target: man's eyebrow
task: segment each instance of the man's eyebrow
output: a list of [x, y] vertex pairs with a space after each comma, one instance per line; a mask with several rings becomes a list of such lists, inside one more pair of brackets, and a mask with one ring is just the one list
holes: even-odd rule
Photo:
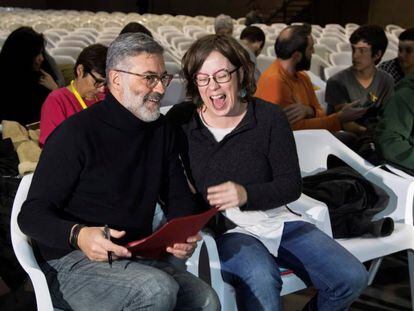
[[[146, 71], [144, 72], [143, 73], [143, 74], [150, 75], [158, 75], [158, 73], [153, 71]], [[161, 75], [163, 75], [167, 73], [166, 69]]]

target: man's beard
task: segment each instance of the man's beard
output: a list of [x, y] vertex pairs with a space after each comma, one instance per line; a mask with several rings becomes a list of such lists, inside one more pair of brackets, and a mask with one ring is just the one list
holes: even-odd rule
[[[160, 115], [160, 100], [162, 99], [163, 95], [157, 92], [153, 92], [149, 93], [142, 97], [143, 96], [136, 95], [130, 90], [128, 86], [124, 87], [123, 105], [135, 116], [141, 120], [145, 122], [150, 122], [154, 121], [158, 119]], [[147, 108], [147, 105], [153, 106], [156, 105], [156, 107]]]
[[305, 54], [305, 53], [301, 52], [302, 57], [299, 63], [297, 63], [295, 67], [296, 71], [298, 71], [309, 70], [311, 66], [311, 58], [307, 58]]

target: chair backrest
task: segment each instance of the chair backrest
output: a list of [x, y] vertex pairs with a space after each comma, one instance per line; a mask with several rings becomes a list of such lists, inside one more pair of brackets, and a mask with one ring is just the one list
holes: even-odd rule
[[312, 57], [311, 62], [311, 66], [310, 71], [314, 74], [322, 79], [325, 79], [324, 72], [324, 70], [325, 68], [330, 66], [330, 64], [319, 56], [320, 55], [314, 54]]
[[341, 71], [349, 67], [350, 66], [344, 65], [340, 65], [336, 66], [333, 66], [324, 68], [324, 73], [326, 81], [327, 80], [334, 75], [340, 71]]
[[345, 65], [348, 66], [352, 65], [352, 53], [350, 52], [334, 52], [329, 55], [330, 62], [335, 66]]
[[341, 42], [345, 42], [338, 38], [332, 37], [320, 37], [322, 38], [318, 39], [318, 44], [323, 44], [327, 46], [328, 48], [332, 50], [332, 52], [336, 51], [336, 47], [337, 43]]
[[408, 182], [402, 177], [387, 172], [379, 167], [376, 167], [361, 157], [341, 142], [326, 130], [303, 130], [294, 132], [300, 167], [302, 176], [312, 175], [327, 169], [327, 159], [329, 155], [334, 155], [338, 157], [366, 178], [386, 191], [390, 198], [387, 208], [383, 211], [374, 216], [380, 218], [386, 215], [397, 221], [403, 221], [412, 225], [412, 210], [414, 194], [414, 182]]
[[185, 100], [186, 98], [186, 90], [185, 83], [179, 78], [173, 78], [164, 95], [161, 101], [161, 106], [169, 106], [177, 104]]
[[263, 55], [259, 55], [256, 60], [257, 61], [257, 65], [256, 65], [258, 70], [263, 73], [275, 60], [275, 57], [267, 56]]
[[338, 43], [336, 47], [339, 52], [352, 52], [352, 47], [350, 43], [348, 42], [342, 42]]
[[23, 177], [20, 183], [13, 205], [10, 225], [12, 245], [16, 256], [23, 269], [27, 272], [32, 282], [36, 297], [36, 301], [38, 310], [53, 311], [53, 307], [46, 279], [43, 273], [40, 269], [36, 261], [29, 239], [20, 229], [17, 223], [17, 217], [23, 203], [26, 199], [32, 179], [32, 174]]

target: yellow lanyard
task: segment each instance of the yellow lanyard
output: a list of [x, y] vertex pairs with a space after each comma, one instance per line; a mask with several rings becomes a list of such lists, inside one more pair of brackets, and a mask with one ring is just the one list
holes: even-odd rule
[[73, 79], [70, 83], [70, 89], [71, 91], [75, 96], [82, 107], [84, 109], [88, 108], [88, 106], [87, 106], [82, 98], [76, 89], [74, 85], [74, 81]]

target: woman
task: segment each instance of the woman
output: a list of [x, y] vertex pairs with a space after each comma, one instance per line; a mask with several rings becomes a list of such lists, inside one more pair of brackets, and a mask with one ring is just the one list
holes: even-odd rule
[[42, 69], [46, 64], [44, 64], [45, 42], [43, 35], [38, 33], [29, 27], [20, 27], [11, 33], [5, 41], [0, 53], [0, 67], [2, 71], [0, 78], [1, 105], [0, 110], [0, 120], [10, 120], [17, 121], [23, 125], [39, 121], [40, 117], [40, 109], [42, 104], [50, 91], [59, 88], [50, 73]]
[[300, 216], [289, 209], [284, 205], [298, 198], [301, 192], [301, 179], [293, 136], [286, 117], [279, 107], [251, 97], [255, 90], [254, 69], [247, 53], [236, 40], [228, 36], [210, 35], [200, 39], [193, 44], [183, 58], [183, 73], [187, 83], [187, 91], [194, 101], [193, 109], [189, 108], [189, 104], [174, 106], [167, 116], [176, 124], [181, 125], [180, 146], [189, 179], [208, 205], [219, 208], [222, 213], [213, 226], [220, 258], [223, 278], [235, 288], [239, 310], [281, 310], [280, 292], [282, 285], [279, 266], [291, 269], [309, 285], [314, 285], [320, 293], [307, 304], [310, 309], [327, 310], [346, 310], [367, 285], [367, 272], [358, 260], [336, 242]]
[[82, 110], [103, 99], [104, 95], [105, 81], [105, 66], [107, 51], [107, 47], [100, 44], [94, 44], [84, 49], [80, 54], [74, 67], [74, 71], [75, 79], [67, 86], [56, 90], [49, 94], [42, 107], [40, 125], [40, 135], [39, 142], [42, 147], [45, 143], [47, 138], [59, 124], [72, 115]]

